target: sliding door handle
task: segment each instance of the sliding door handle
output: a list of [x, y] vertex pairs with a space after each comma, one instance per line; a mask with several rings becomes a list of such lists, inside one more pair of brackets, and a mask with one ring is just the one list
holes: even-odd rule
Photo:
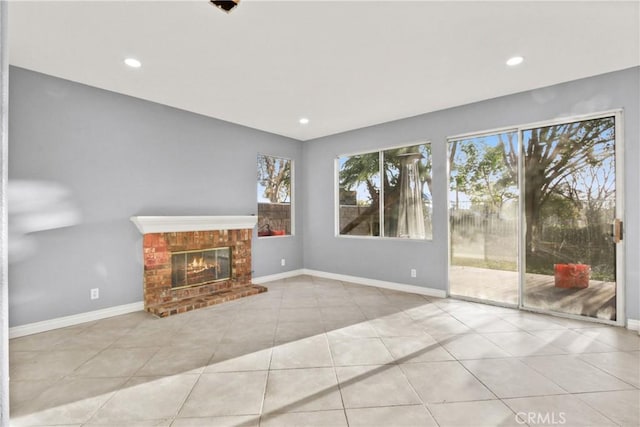
[[613, 231], [612, 235], [614, 243], [618, 243], [622, 241], [623, 239], [623, 224], [622, 220], [618, 219], [615, 219], [612, 227]]

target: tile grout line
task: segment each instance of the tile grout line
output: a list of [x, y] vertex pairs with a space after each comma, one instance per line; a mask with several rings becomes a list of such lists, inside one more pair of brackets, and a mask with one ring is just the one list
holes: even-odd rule
[[[322, 317], [323, 329], [325, 330], [324, 334], [327, 345], [327, 348], [331, 362], [332, 369], [340, 397], [342, 407], [342, 411], [345, 419], [346, 426], [349, 427], [350, 425], [349, 419], [347, 413], [347, 409], [344, 401], [344, 397], [340, 381], [337, 374], [337, 371], [329, 338], [327, 335], [326, 327], [326, 323]], [[340, 281], [342, 289], [344, 289], [344, 285]], [[358, 305], [358, 311], [361, 311]]]
[[[513, 398], [499, 398], [495, 392], [471, 372], [463, 363], [468, 360], [485, 360], [488, 358], [475, 359], [459, 359], [443, 346], [440, 341], [432, 337], [424, 327], [419, 326], [425, 336], [430, 336], [439, 347], [445, 350], [446, 354], [450, 355], [457, 364], [462, 365], [464, 369], [470, 373], [475, 379], [493, 395], [496, 399], [489, 398], [485, 399], [460, 401], [465, 402], [499, 401], [504, 405], [508, 407], [511, 412], [515, 412], [506, 402], [506, 400], [525, 398], [529, 398], [553, 396], [571, 396], [583, 403], [584, 401], [578, 396], [593, 393], [598, 393], [637, 392], [638, 387], [629, 384], [633, 389], [629, 389], [600, 391], [587, 391], [587, 392], [547, 394], [540, 396], [520, 396]], [[262, 398], [258, 418], [258, 422], [262, 425], [262, 419], [269, 381], [272, 370], [273, 372], [274, 351], [276, 344], [277, 328], [281, 321], [280, 314], [282, 307], [282, 303], [286, 294], [286, 290], [282, 291], [278, 298], [274, 298], [274, 302], [279, 300], [278, 315], [271, 342], [271, 351], [267, 368], [267, 372], [262, 393]], [[216, 342], [215, 347], [210, 358], [206, 365], [201, 371], [197, 373], [197, 377], [190, 389], [182, 401], [177, 407], [178, 408], [172, 419], [166, 418], [172, 424], [178, 419], [178, 415], [186, 403], [192, 395], [195, 388], [199, 383], [203, 377], [207, 366], [209, 366], [215, 356], [220, 350], [219, 345], [229, 333], [233, 321], [231, 320], [225, 324], [226, 328], [224, 332]], [[394, 357], [388, 345], [380, 334], [379, 330], [372, 326], [376, 335], [377, 340], [382, 343], [384, 348], [388, 351], [392, 358], [391, 362], [384, 365], [390, 366], [396, 366], [400, 369], [402, 376], [409, 385], [414, 394], [418, 397], [418, 401], [423, 403], [421, 405], [398, 404], [396, 405], [384, 405], [384, 407], [419, 406], [424, 407], [436, 423], [439, 424], [429, 409], [426, 402], [424, 402], [407, 376], [398, 360]], [[135, 327], [131, 328], [124, 334], [116, 339], [106, 347], [100, 350], [90, 358], [80, 364], [72, 371], [55, 380], [53, 384], [40, 392], [40, 394], [58, 385], [64, 380], [68, 378], [85, 378], [83, 377], [72, 377], [71, 374], [104, 352], [110, 349], [117, 349], [125, 352], [135, 348], [117, 347], [113, 347], [114, 344], [146, 323], [138, 322]], [[603, 369], [587, 360], [582, 359], [582, 356], [592, 354], [614, 353], [612, 352], [578, 353], [576, 354], [565, 351], [562, 347], [563, 353], [557, 355], [553, 354], [547, 355], [526, 355], [520, 356], [512, 355], [508, 357], [490, 358], [487, 359], [513, 359], [518, 360], [528, 357], [546, 357], [561, 356], [576, 357], [587, 365], [597, 369], [605, 374], [617, 379], [627, 385], [626, 381], [612, 374], [610, 374]], [[323, 327], [326, 344], [328, 347], [329, 355], [337, 387], [340, 394], [342, 409], [347, 425], [349, 425], [349, 420], [347, 416], [347, 409], [345, 405], [342, 386], [337, 375], [337, 368], [328, 337], [326, 327]], [[162, 347], [158, 347], [142, 365], [135, 370], [132, 375], [124, 377], [124, 384], [128, 383], [133, 378], [144, 377], [136, 375], [152, 362], [150, 361], [161, 351]], [[407, 308], [401, 302], [389, 300], [395, 312], [401, 312], [410, 319], [410, 324], [414, 325], [420, 323], [420, 319], [414, 319], [406, 312]], [[466, 326], [466, 323], [462, 322], [459, 317], [464, 312], [458, 310], [446, 311], [434, 304], [441, 311], [437, 316], [447, 315]], [[524, 332], [543, 341], [545, 345], [550, 345], [555, 348], [549, 341], [536, 335], [534, 331], [524, 329], [518, 325], [514, 325], [519, 331], [503, 331], [489, 332], [487, 333], [516, 332]], [[323, 283], [313, 283], [311, 289], [315, 292], [313, 296], [321, 313], [321, 322], [324, 323], [324, 315], [322, 315], [321, 307], [317, 292], [322, 287]], [[362, 322], [369, 322], [374, 319], [384, 318], [388, 315], [383, 314], [373, 315], [365, 315], [360, 305], [356, 304], [353, 307], [345, 308], [345, 311], [356, 307], [364, 316], [366, 320]], [[112, 401], [114, 397], [122, 388], [117, 388], [108, 399], [93, 412], [91, 412], [85, 423], [90, 421], [108, 402]], [[240, 315], [238, 309], [244, 309], [249, 312], [255, 309], [245, 305], [241, 305], [226, 312], [232, 315], [234, 319]], [[186, 321], [175, 328], [175, 332], [179, 333], [182, 329], [187, 328], [191, 321]], [[539, 371], [527, 365], [530, 368], [539, 373], [556, 385], [562, 390], [566, 391], [566, 389]], [[470, 333], [474, 333], [487, 339], [483, 334], [473, 328], [470, 328]], [[612, 420], [605, 414], [597, 410], [595, 412], [602, 415], [606, 420]], [[302, 412], [323, 412], [326, 410], [320, 409], [318, 410], [306, 410]], [[615, 353], [633, 353], [633, 351], [617, 350]], [[376, 305], [372, 305], [372, 309], [366, 311], [374, 314]], [[286, 368], [287, 370], [304, 369], [309, 369], [304, 367], [298, 368]], [[285, 289], [295, 289], [296, 285], [292, 284]], [[389, 299], [387, 295], [378, 291], [381, 295]], [[354, 324], [359, 322], [346, 321], [346, 323]], [[428, 363], [447, 362], [445, 361], [434, 361]], [[235, 372], [245, 372], [246, 370], [232, 371]], [[352, 365], [355, 366], [371, 366], [369, 365]], [[371, 406], [371, 408], [381, 407], [383, 406]], [[571, 327], [564, 329], [572, 331]], [[389, 331], [394, 333], [395, 328]], [[378, 310], [382, 313], [386, 310]], [[582, 333], [581, 336], [589, 336]], [[459, 311], [458, 316], [454, 313]], [[510, 323], [507, 319], [502, 319]], [[557, 330], [555, 328], [547, 330]], [[491, 340], [487, 340], [495, 345]], [[456, 335], [462, 336], [467, 334]], [[428, 300], [426, 302], [432, 304]]]
[[284, 299], [284, 290], [280, 296], [279, 300], [278, 311], [278, 315], [276, 321], [276, 325], [274, 329], [272, 340], [271, 351], [269, 359], [269, 363], [267, 369], [267, 374], [265, 380], [264, 386], [262, 392], [262, 397], [260, 405], [258, 417], [257, 418], [258, 422], [258, 426], [262, 425], [263, 421], [264, 409], [270, 377], [271, 377], [271, 366], [273, 358], [274, 349], [276, 345], [276, 339], [278, 328], [280, 324], [280, 313], [282, 308], [282, 304]]
[[[585, 363], [603, 372], [604, 373], [613, 377], [624, 383], [629, 385], [635, 389], [640, 389], [640, 386], [636, 386], [630, 383], [614, 374], [607, 371], [591, 362], [587, 359], [582, 359], [583, 354], [575, 354], [574, 356]], [[617, 351], [615, 352], [609, 352], [587, 353], [588, 354], [611, 354], [620, 353], [627, 354], [631, 352], [623, 351]]]
[[[395, 364], [398, 368], [406, 382], [407, 382], [416, 396], [422, 404], [421, 406], [427, 411], [436, 424], [437, 426], [441, 426], [434, 415], [428, 407], [426, 402], [422, 398], [418, 392], [415, 387], [409, 379], [404, 371], [391, 351], [391, 350], [383, 340], [381, 340], [383, 344], [389, 353], [392, 357]], [[434, 339], [435, 342], [448, 353], [449, 352]]]

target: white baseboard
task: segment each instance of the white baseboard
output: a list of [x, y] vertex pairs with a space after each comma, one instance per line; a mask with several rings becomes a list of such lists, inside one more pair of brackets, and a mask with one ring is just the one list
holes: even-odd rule
[[277, 280], [280, 280], [297, 276], [304, 274], [302, 269], [296, 269], [298, 270], [293, 270], [281, 273], [258, 277], [252, 277], [252, 283], [257, 284], [261, 284]]
[[[65, 327], [77, 325], [83, 323], [144, 310], [144, 304], [141, 300], [140, 302], [111, 307], [93, 311], [41, 321], [9, 328], [9, 339], [35, 334]], [[256, 284], [297, 276], [303, 274], [302, 270], [294, 270], [272, 275], [253, 278], [252, 282]]]
[[[52, 319], [9, 328], [9, 335], [10, 339], [29, 335], [97, 320], [144, 310], [144, 303], [141, 301], [133, 303]], [[372, 279], [326, 272], [308, 269], [299, 269], [281, 273], [253, 278], [252, 283], [261, 284], [302, 275], [307, 275], [365, 285], [441, 298], [446, 298], [446, 291], [432, 288], [403, 284]], [[640, 319], [627, 319], [626, 329], [640, 331]]]
[[144, 303], [142, 301], [133, 303], [111, 307], [102, 309], [63, 317], [27, 324], [9, 328], [9, 338], [15, 338], [79, 324], [87, 322], [144, 310]]
[[302, 269], [302, 274], [342, 281], [369, 286], [373, 286], [387, 289], [441, 298], [446, 298], [446, 291], [432, 288], [397, 283], [366, 278], [339, 274], [307, 269]]

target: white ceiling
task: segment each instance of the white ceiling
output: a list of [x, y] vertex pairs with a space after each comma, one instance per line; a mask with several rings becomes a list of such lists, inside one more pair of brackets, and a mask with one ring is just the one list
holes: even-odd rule
[[[380, 1], [330, 2], [289, 1], [275, 2], [243, 0], [229, 16], [212, 7], [207, 0], [190, 1], [56, 2], [13, 1], [9, 9], [9, 44], [10, 64], [301, 140], [305, 140], [561, 82], [640, 65], [640, 12], [638, 1], [572, 2], [479, 2]], [[516, 54], [524, 56], [526, 62], [515, 68], [505, 67], [505, 60]], [[141, 59], [143, 67], [136, 70], [123, 65], [124, 58], [131, 56]], [[309, 117], [309, 125], [299, 125], [299, 117]]]

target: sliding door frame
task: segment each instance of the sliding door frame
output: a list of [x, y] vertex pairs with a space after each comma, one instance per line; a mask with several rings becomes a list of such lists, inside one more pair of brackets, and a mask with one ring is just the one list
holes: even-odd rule
[[513, 305], [456, 295], [451, 295], [449, 275], [451, 266], [451, 228], [448, 212], [447, 217], [448, 254], [447, 273], [447, 295], [457, 299], [479, 302], [498, 306], [518, 308], [520, 310], [552, 315], [570, 319], [583, 320], [598, 323], [621, 326], [626, 326], [626, 293], [625, 272], [626, 234], [623, 227], [622, 240], [616, 244], [615, 252], [616, 256], [616, 320], [608, 320], [529, 307], [523, 304], [523, 292], [525, 284], [526, 264], [525, 238], [523, 232], [526, 228], [526, 221], [524, 201], [524, 149], [523, 132], [537, 128], [578, 122], [608, 117], [614, 117], [615, 123], [615, 174], [616, 208], [615, 217], [626, 223], [624, 204], [625, 200], [624, 185], [624, 140], [623, 109], [613, 109], [594, 113], [570, 116], [518, 125], [497, 128], [476, 132], [472, 132], [446, 137], [447, 169], [447, 209], [449, 209], [449, 181], [450, 177], [449, 144], [454, 141], [509, 132], [516, 132], [518, 143], [518, 181], [519, 193], [518, 248], [518, 270], [519, 274], [518, 297], [518, 305]]
[[[456, 299], [508, 308], [520, 308], [521, 295], [520, 297], [521, 287], [518, 282], [518, 302], [514, 304], [486, 299], [477, 298], [463, 295], [451, 294], [451, 283], [449, 279], [449, 275], [452, 261], [451, 256], [451, 225], [449, 209], [449, 184], [451, 169], [449, 148], [451, 142], [461, 141], [472, 138], [497, 135], [507, 133], [516, 133], [518, 137], [518, 157], [520, 149], [520, 134], [518, 126], [511, 126], [484, 131], [461, 134], [446, 138], [447, 150], [446, 148], [447, 158], [446, 166], [447, 176], [446, 182], [447, 188], [447, 236], [448, 240], [447, 273], [447, 284], [446, 295]], [[520, 237], [521, 233], [519, 228], [522, 227], [518, 218], [517, 226], [518, 252], [520, 252]], [[518, 273], [520, 271], [520, 258], [518, 255], [517, 262]], [[520, 165], [518, 162], [518, 182], [520, 179]], [[517, 212], [520, 217], [520, 205]], [[520, 203], [520, 194], [518, 194], [519, 199], [518, 203]]]
[[[624, 210], [624, 137], [622, 121], [622, 109], [616, 109], [607, 111], [567, 117], [527, 124], [518, 128], [519, 139], [519, 158], [522, 163], [519, 173], [523, 173], [524, 159], [524, 143], [522, 135], [526, 131], [539, 128], [599, 119], [613, 116], [615, 123], [614, 131], [615, 135], [614, 141], [615, 147], [614, 151], [616, 204], [615, 217], [625, 223]], [[622, 240], [615, 245], [616, 263], [616, 320], [610, 320], [571, 314], [531, 307], [527, 307], [524, 303], [523, 293], [525, 284], [526, 268], [520, 271], [520, 290], [519, 309], [539, 313], [550, 314], [571, 319], [586, 320], [593, 322], [621, 326], [626, 326], [625, 295], [625, 279], [624, 260], [625, 256], [626, 236], [623, 235]], [[519, 250], [520, 264], [526, 266], [526, 251], [524, 251], [524, 241], [521, 241]], [[520, 208], [521, 226], [526, 228], [526, 218], [523, 203]], [[522, 182], [520, 190], [521, 204], [526, 183]], [[524, 236], [520, 232], [520, 238], [524, 240]]]

